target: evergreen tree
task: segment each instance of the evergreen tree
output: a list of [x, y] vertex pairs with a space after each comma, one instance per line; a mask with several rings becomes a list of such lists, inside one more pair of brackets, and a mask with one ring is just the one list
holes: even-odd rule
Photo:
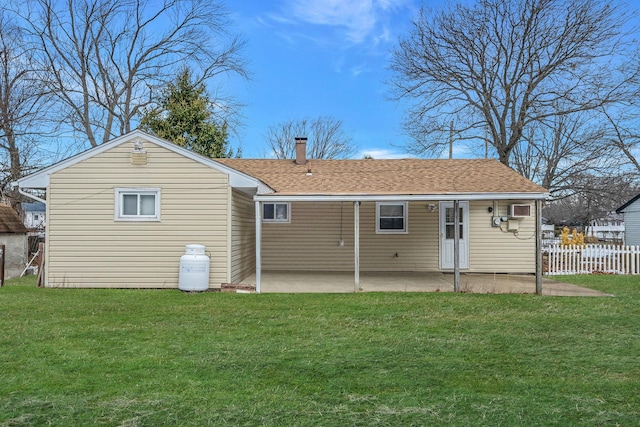
[[157, 101], [157, 107], [145, 111], [140, 123], [140, 128], [199, 154], [212, 158], [230, 157], [234, 154], [228, 147], [228, 131], [226, 122], [218, 123], [211, 108], [211, 103], [204, 84], [196, 84], [192, 82], [190, 69], [186, 68], [177, 77], [175, 83], [169, 83]]

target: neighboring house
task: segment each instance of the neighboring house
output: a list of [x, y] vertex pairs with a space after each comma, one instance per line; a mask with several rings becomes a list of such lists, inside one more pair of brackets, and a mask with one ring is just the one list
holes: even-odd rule
[[615, 212], [609, 212], [606, 216], [592, 221], [590, 225], [586, 227], [585, 236], [593, 235], [597, 237], [599, 240], [607, 242], [622, 242], [624, 239], [624, 229], [625, 231], [624, 219], [622, 215]]
[[[590, 225], [586, 226], [583, 231], [585, 237], [589, 236], [593, 236], [602, 242], [622, 242], [624, 238], [624, 232], [625, 228], [623, 216], [614, 212], [611, 212], [601, 218], [591, 221]], [[556, 226], [547, 223], [543, 217], [542, 234], [543, 232], [543, 244], [547, 245], [551, 245], [559, 243], [560, 239], [554, 236]], [[571, 230], [575, 229], [581, 231], [584, 227], [577, 227], [567, 226]], [[559, 226], [557, 228], [563, 228]]]
[[549, 224], [547, 219], [543, 217], [541, 222], [542, 242], [543, 246], [547, 246], [557, 244], [559, 240], [555, 235], [555, 227], [553, 224]]
[[44, 230], [46, 223], [46, 207], [45, 203], [39, 202], [23, 202], [21, 206], [24, 213], [24, 224], [28, 229], [36, 231], [39, 230]]
[[640, 246], [640, 193], [626, 203], [616, 209], [616, 213], [624, 215], [624, 244], [630, 246]]
[[10, 206], [0, 205], [0, 244], [5, 245], [5, 257], [4, 261], [5, 267], [5, 279], [16, 277], [21, 274], [26, 265], [28, 245], [27, 242], [27, 230], [18, 215]]
[[47, 189], [47, 232], [44, 285], [58, 287], [178, 288], [179, 260], [187, 244], [203, 244], [210, 256], [210, 288], [218, 288], [224, 283], [239, 283], [255, 273], [258, 289], [262, 272], [274, 270], [355, 272], [356, 284], [359, 271], [454, 271], [454, 202], [460, 206], [459, 268], [464, 272], [534, 273], [536, 263], [535, 208], [548, 192], [495, 160], [306, 160], [304, 140], [297, 143], [297, 160], [209, 159], [141, 131], [134, 131], [16, 181], [23, 191]]

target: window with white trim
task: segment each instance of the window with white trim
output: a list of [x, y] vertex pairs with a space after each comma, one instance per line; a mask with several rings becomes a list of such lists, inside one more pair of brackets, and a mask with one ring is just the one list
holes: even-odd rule
[[262, 215], [263, 222], [277, 222], [286, 223], [290, 222], [290, 203], [263, 203], [262, 207], [263, 217]]
[[408, 206], [407, 202], [376, 202], [376, 233], [385, 234], [404, 234], [408, 232], [407, 222], [408, 212]]
[[115, 220], [124, 221], [160, 221], [160, 189], [156, 188], [117, 188], [115, 192]]

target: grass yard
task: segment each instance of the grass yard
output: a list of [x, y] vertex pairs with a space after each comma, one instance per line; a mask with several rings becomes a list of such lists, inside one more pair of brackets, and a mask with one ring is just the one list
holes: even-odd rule
[[640, 278], [627, 276], [574, 276], [561, 279], [611, 293], [613, 298], [427, 293], [293, 294], [252, 295], [225, 293], [184, 294], [178, 291], [37, 289], [32, 278], [10, 281], [0, 291], [0, 426], [52, 425], [56, 426], [275, 425], [397, 426], [402, 425], [529, 425], [640, 425]]

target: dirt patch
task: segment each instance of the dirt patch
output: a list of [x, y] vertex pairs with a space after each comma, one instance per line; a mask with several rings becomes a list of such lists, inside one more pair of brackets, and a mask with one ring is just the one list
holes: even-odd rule
[[255, 293], [256, 289], [255, 290], [255, 285], [239, 284], [232, 284], [222, 283], [220, 291], [223, 292], [246, 293], [246, 292], [251, 293]]

